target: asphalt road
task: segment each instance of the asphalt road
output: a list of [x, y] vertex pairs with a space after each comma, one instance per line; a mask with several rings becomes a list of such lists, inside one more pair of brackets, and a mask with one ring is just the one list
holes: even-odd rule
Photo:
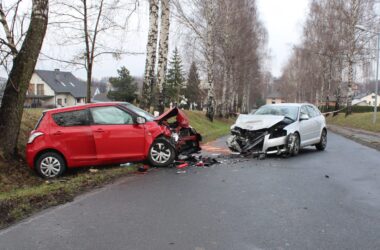
[[235, 159], [227, 160], [221, 165], [208, 168], [191, 168], [184, 174], [176, 174], [176, 169], [164, 169], [152, 171], [145, 175], [127, 177], [114, 184], [77, 198], [74, 202], [45, 211], [25, 221], [0, 232], [0, 249], [169, 249], [193, 250], [218, 249], [380, 249], [380, 153], [339, 136], [330, 133], [328, 149], [324, 152], [318, 152], [313, 149], [304, 150], [298, 157], [286, 159], [275, 157], [260, 161], [253, 159], [239, 161]]

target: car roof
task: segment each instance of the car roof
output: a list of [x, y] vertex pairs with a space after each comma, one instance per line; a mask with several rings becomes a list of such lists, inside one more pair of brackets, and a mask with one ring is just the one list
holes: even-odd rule
[[112, 106], [126, 104], [130, 104], [126, 102], [104, 102], [102, 103], [92, 103], [74, 106], [58, 108], [47, 110], [44, 111], [44, 113], [57, 113], [73, 111], [78, 110], [95, 107]]

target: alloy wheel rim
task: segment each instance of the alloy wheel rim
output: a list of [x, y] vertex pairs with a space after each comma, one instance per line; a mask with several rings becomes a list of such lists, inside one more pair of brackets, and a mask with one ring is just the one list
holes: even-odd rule
[[43, 159], [40, 164], [40, 169], [42, 174], [47, 177], [56, 177], [59, 173], [61, 169], [61, 164], [57, 158], [53, 157], [50, 156]]
[[152, 159], [156, 162], [162, 164], [168, 162], [171, 156], [171, 152], [169, 148], [167, 147], [162, 143], [157, 143], [152, 147], [151, 154]]

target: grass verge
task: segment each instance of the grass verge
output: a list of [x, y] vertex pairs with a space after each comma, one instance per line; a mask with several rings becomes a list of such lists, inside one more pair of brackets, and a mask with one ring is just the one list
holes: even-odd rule
[[355, 113], [351, 115], [347, 117], [346, 118], [344, 114], [340, 114], [337, 116], [333, 117], [331, 116], [327, 118], [327, 122], [331, 124], [338, 125], [340, 126], [353, 128], [360, 129], [373, 132], [380, 132], [380, 114], [375, 125], [374, 123], [373, 125], [373, 113]]
[[214, 122], [210, 122], [206, 117], [204, 112], [198, 111], [185, 111], [185, 112], [188, 117], [190, 121], [191, 126], [195, 128], [197, 132], [201, 134], [203, 138], [203, 142], [206, 143], [214, 140], [230, 133], [230, 129], [231, 125], [235, 122], [231, 119], [215, 119]]
[[[71, 170], [69, 174], [55, 181], [51, 181], [47, 182], [39, 177], [31, 170], [26, 165], [22, 158], [19, 162], [5, 162], [0, 158], [0, 229], [5, 227], [43, 209], [53, 206], [60, 205], [72, 200], [79, 194], [111, 182], [118, 178], [136, 172], [136, 166], [124, 168], [120, 167], [108, 167], [96, 168], [95, 172], [91, 172], [86, 168], [75, 170]], [[224, 135], [228, 134], [232, 120], [220, 120], [216, 119], [213, 123], [207, 120], [203, 112], [191, 111], [185, 111], [193, 127], [203, 135], [204, 142], [208, 142]], [[24, 112], [19, 139], [19, 152], [25, 152], [25, 146], [30, 132], [34, 127], [42, 113], [42, 109], [26, 109]]]
[[[44, 181], [30, 172], [29, 182], [23, 184], [29, 187], [15, 188], [11, 190], [7, 190], [0, 192], [0, 228], [3, 228], [32, 214], [46, 208], [66, 203], [73, 200], [75, 196], [84, 192], [111, 182], [116, 179], [135, 172], [137, 167], [133, 166], [129, 167], [123, 168], [118, 167], [98, 168], [93, 172], [82, 170], [75, 173], [70, 176], [53, 181]], [[19, 179], [18, 182], [23, 182], [23, 179]], [[19, 167], [14, 168], [17, 171]]]

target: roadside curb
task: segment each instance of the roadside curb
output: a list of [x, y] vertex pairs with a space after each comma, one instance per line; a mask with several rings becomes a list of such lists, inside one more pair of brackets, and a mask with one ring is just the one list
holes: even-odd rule
[[327, 126], [328, 130], [352, 140], [358, 143], [380, 151], [380, 134], [367, 131], [359, 130], [361, 129], [348, 128], [336, 125], [328, 124]]

